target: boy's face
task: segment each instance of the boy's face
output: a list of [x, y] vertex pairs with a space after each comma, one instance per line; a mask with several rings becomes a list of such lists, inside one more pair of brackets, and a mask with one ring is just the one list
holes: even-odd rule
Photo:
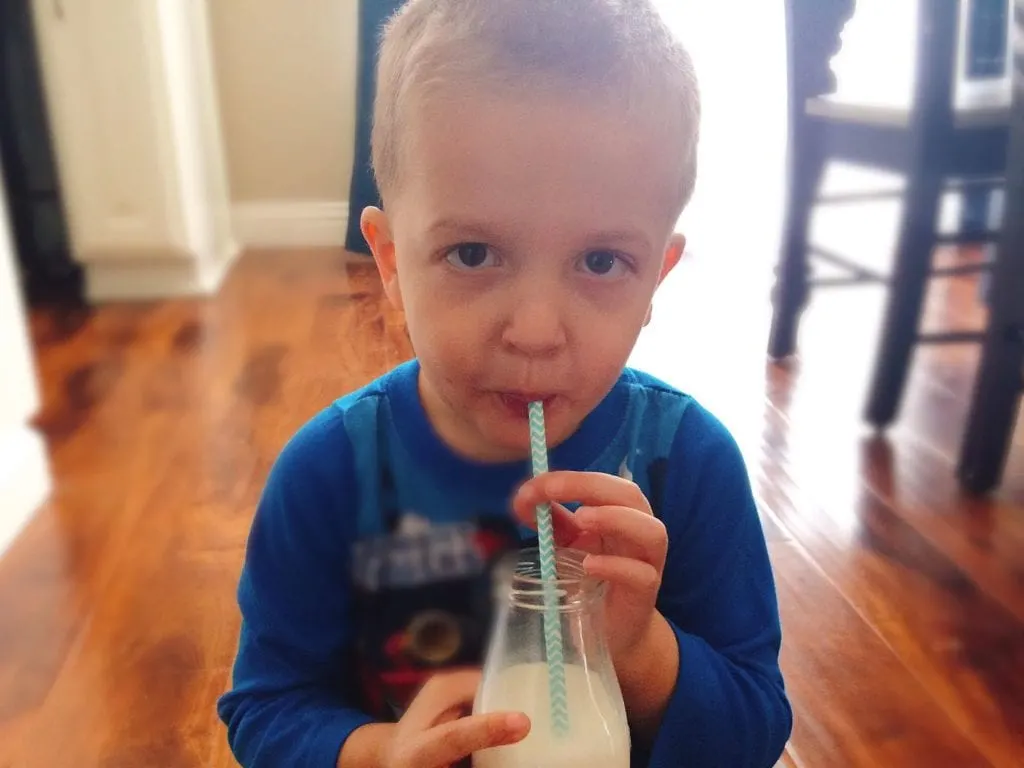
[[679, 159], [666, 155], [666, 147], [679, 146], [653, 119], [622, 116], [601, 103], [551, 96], [511, 100], [464, 91], [410, 113], [398, 187], [388, 199], [388, 213], [369, 208], [363, 217], [363, 231], [374, 252], [390, 300], [404, 311], [413, 347], [421, 363], [420, 395], [435, 430], [457, 452], [482, 462], [518, 459], [528, 456], [527, 402], [544, 400], [549, 443], [558, 444], [571, 435], [616, 382], [648, 316], [655, 288], [682, 255], [682, 237], [671, 238]]

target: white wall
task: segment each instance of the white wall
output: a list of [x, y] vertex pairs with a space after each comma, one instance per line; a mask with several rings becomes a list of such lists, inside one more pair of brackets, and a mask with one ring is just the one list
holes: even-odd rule
[[15, 270], [15, 257], [9, 232], [5, 199], [0, 191], [0, 556], [49, 491], [49, 473], [44, 445], [40, 437], [29, 425], [29, 421], [39, 407], [39, 398], [22, 303]]
[[295, 200], [337, 201], [346, 198], [352, 168], [355, 122], [356, 67], [358, 0], [210, 0], [211, 35], [223, 121], [232, 196], [236, 202]]
[[358, 0], [209, 0], [212, 43], [233, 205], [233, 225], [242, 245], [258, 247], [335, 246], [343, 243], [347, 219], [347, 201], [354, 149], [358, 24]]

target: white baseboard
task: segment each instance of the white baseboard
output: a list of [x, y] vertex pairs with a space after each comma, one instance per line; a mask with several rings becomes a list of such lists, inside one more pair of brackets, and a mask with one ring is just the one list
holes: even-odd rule
[[244, 248], [304, 247], [334, 246], [339, 247], [344, 245], [348, 220], [348, 201], [299, 201], [257, 201], [236, 203], [233, 207], [233, 230]]
[[110, 259], [87, 262], [85, 266], [87, 299], [92, 302], [156, 300], [168, 298], [211, 295], [216, 293], [240, 252], [238, 244], [232, 241], [225, 246], [224, 252], [211, 262], [201, 263], [185, 255], [175, 258]]
[[7, 429], [0, 433], [0, 557], [49, 494], [51, 487], [51, 479], [45, 443], [39, 434], [27, 426]]

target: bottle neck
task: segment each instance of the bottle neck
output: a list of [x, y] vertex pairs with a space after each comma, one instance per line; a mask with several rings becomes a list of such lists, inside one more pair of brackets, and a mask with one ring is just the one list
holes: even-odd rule
[[557, 577], [553, 585], [546, 584], [543, 578], [538, 549], [532, 548], [513, 553], [502, 565], [502, 577], [499, 581], [501, 593], [499, 597], [508, 608], [518, 611], [535, 611], [542, 614], [548, 607], [546, 600], [549, 587], [553, 586], [557, 610], [564, 614], [582, 614], [594, 612], [600, 609], [605, 588], [603, 583], [588, 576], [582, 564], [587, 553], [562, 547], [556, 550], [555, 566]]

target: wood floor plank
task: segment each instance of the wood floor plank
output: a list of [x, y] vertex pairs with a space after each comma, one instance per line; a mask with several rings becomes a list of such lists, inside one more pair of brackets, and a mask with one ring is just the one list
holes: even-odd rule
[[963, 495], [950, 466], [928, 453], [875, 441], [866, 441], [863, 447], [864, 481], [868, 489], [898, 514], [924, 538], [968, 574], [982, 589], [1024, 622], [1024, 516], [1020, 512], [1024, 499], [1014, 502], [1011, 488], [991, 498], [976, 498]]
[[[1024, 751], [1024, 687], [1015, 681], [1024, 680], [1024, 622], [976, 584], [970, 575], [919, 534], [891, 505], [856, 480], [849, 486], [848, 473], [858, 474], [860, 462], [833, 464], [819, 463], [795, 468], [783, 453], [768, 453], [764, 462], [771, 479], [760, 487], [762, 501], [778, 518], [780, 526], [790, 531], [864, 620], [872, 627], [959, 728], [977, 742], [993, 765], [1014, 766]], [[768, 412], [768, 428], [775, 424], [792, 434], [794, 426], [779, 420], [779, 413]], [[818, 445], [828, 455], [842, 455], [827, 443]], [[813, 469], [814, 479], [804, 476]]]
[[942, 712], [894, 652], [848, 603], [846, 599], [802, 551], [792, 545], [775, 545], [770, 552], [777, 578], [785, 641], [782, 663], [794, 706], [795, 725], [793, 739], [796, 754], [803, 765], [848, 767], [887, 766], [980, 767], [990, 765], [972, 741]]

